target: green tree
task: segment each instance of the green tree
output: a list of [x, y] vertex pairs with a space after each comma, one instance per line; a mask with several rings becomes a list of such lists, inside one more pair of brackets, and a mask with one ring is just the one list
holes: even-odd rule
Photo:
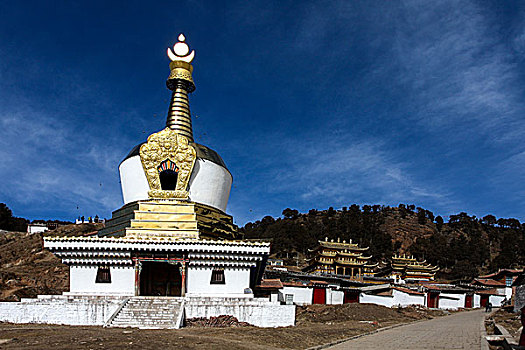
[[293, 219], [297, 218], [299, 214], [298, 210], [287, 208], [283, 210], [282, 214], [285, 218], [289, 219]]

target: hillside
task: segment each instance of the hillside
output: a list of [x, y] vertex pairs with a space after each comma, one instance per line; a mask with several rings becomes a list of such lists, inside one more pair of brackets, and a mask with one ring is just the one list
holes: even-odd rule
[[388, 260], [394, 253], [408, 253], [441, 267], [440, 277], [456, 279], [473, 277], [491, 270], [525, 265], [525, 228], [517, 219], [498, 219], [490, 214], [481, 219], [463, 213], [451, 215], [448, 223], [444, 223], [442, 218], [423, 208], [417, 208], [413, 205], [401, 205], [397, 207], [388, 207], [377, 205], [360, 207], [356, 204], [338, 210], [330, 209], [321, 211], [313, 209], [306, 213], [300, 213], [296, 210], [284, 209], [282, 218], [265, 217], [261, 220], [254, 223], [248, 223], [241, 229], [246, 238], [272, 238], [272, 251], [278, 256], [286, 258], [293, 257], [288, 263], [301, 265], [308, 251], [316, 246], [318, 240], [331, 239], [352, 240], [362, 246], [368, 246], [375, 261]]
[[[69, 268], [50, 252], [42, 248], [42, 233], [29, 234], [25, 232], [13, 232], [0, 230], [0, 301], [16, 301], [26, 297], [34, 297], [39, 294], [60, 294], [69, 289]], [[69, 225], [61, 227], [51, 232], [56, 235], [82, 235], [100, 228], [93, 224], [84, 224], [80, 225]]]
[[[462, 213], [450, 216], [449, 222], [444, 223], [442, 218], [426, 210], [410, 205], [401, 205], [395, 208], [376, 205], [359, 207], [354, 205], [339, 210], [330, 209], [321, 211], [312, 209], [307, 213], [300, 213], [296, 210], [285, 209], [281, 218], [265, 217], [253, 223], [247, 223], [241, 230], [246, 238], [257, 238], [272, 239], [273, 253], [288, 260], [289, 264], [304, 265], [308, 250], [316, 246], [318, 240], [331, 239], [352, 240], [362, 246], [370, 246], [369, 251], [375, 261], [389, 260], [393, 253], [410, 253], [442, 268], [439, 277], [450, 279], [469, 278], [500, 268], [525, 266], [525, 228], [517, 219], [498, 219], [490, 215], [480, 219]], [[18, 300], [23, 297], [33, 297], [39, 294], [60, 294], [68, 289], [69, 269], [56, 257], [42, 248], [42, 234], [28, 234], [24, 232], [0, 231], [0, 300]], [[47, 233], [54, 235], [85, 235], [101, 228], [102, 224], [83, 224], [79, 225], [65, 225]]]

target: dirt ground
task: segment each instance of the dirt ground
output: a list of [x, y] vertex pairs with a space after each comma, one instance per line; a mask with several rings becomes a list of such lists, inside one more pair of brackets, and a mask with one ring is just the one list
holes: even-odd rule
[[159, 349], [164, 348], [201, 349], [302, 349], [372, 331], [379, 328], [444, 315], [444, 312], [428, 310], [424, 308], [409, 307], [400, 309], [392, 309], [372, 304], [348, 304], [344, 305], [314, 305], [297, 308], [297, 323], [296, 327], [276, 328], [237, 327], [225, 328], [185, 328], [178, 330], [147, 330], [114, 328], [43, 325], [28, 324], [28, 325], [0, 324], [0, 349], [51, 349], [55, 350], [66, 349]]

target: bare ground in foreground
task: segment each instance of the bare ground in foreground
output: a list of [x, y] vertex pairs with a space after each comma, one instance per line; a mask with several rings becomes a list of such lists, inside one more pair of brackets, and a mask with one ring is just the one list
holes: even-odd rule
[[273, 329], [249, 327], [211, 328], [185, 328], [178, 330], [150, 330], [73, 326], [62, 326], [29, 324], [25, 325], [13, 324], [0, 324], [0, 349], [7, 349], [123, 349], [151, 349], [168, 348], [203, 349], [302, 349], [372, 331], [379, 328], [443, 315], [443, 311], [433, 311], [422, 308], [412, 307], [393, 309], [371, 304], [348, 304], [344, 305], [314, 305], [297, 308], [297, 326]]

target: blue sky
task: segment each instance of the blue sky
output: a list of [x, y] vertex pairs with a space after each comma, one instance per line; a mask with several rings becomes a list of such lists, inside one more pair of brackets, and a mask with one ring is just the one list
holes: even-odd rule
[[166, 1], [162, 2], [114, 1], [3, 1], [0, 6], [0, 202], [6, 202], [16, 216], [73, 220], [78, 215], [107, 217], [122, 204], [117, 166], [130, 149], [164, 126], [170, 95], [164, 84], [169, 72], [166, 48], [173, 45], [181, 31], [196, 54], [194, 76], [197, 87], [191, 98], [195, 140], [214, 149], [222, 156], [235, 178], [227, 210], [240, 225], [267, 215], [278, 216], [287, 206], [303, 211], [361, 204], [416, 204], [444, 216], [464, 211], [477, 216], [492, 215], [525, 219], [525, 200], [525, 3], [508, 1], [344, 1]]

